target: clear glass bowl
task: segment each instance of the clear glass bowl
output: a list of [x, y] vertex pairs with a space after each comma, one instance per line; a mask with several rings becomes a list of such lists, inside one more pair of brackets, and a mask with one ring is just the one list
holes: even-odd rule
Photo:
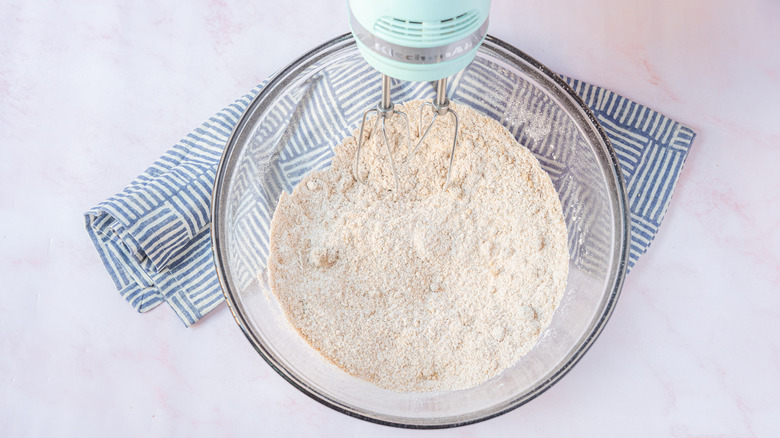
[[[255, 349], [286, 380], [312, 398], [340, 412], [377, 423], [414, 428], [436, 428], [463, 425], [494, 417], [528, 402], [550, 387], [575, 365], [602, 330], [615, 305], [624, 277], [629, 245], [629, 223], [626, 196], [617, 159], [606, 136], [586, 106], [558, 76], [517, 49], [497, 39], [488, 36], [471, 66], [450, 79], [449, 97], [458, 104], [470, 106], [498, 120], [538, 157], [560, 195], [569, 234], [570, 270], [567, 289], [549, 327], [543, 333], [538, 344], [514, 366], [477, 387], [459, 391], [398, 394], [353, 377], [320, 357], [289, 325], [265, 278], [270, 222], [281, 191], [290, 191], [308, 171], [328, 167], [333, 147], [357, 127], [364, 110], [375, 106], [380, 94], [380, 74], [366, 66], [351, 36], [346, 34], [312, 50], [273, 77], [241, 117], [226, 148], [217, 172], [212, 207], [214, 253], [218, 275], [233, 315]], [[417, 98], [431, 99], [435, 94], [431, 83], [394, 82], [392, 96], [396, 103]]]

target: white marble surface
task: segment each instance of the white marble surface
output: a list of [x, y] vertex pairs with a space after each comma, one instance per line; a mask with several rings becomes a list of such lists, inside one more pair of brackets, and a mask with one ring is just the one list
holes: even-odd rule
[[490, 32], [531, 54], [554, 70], [610, 88], [691, 125], [699, 133], [659, 236], [628, 278], [616, 311], [599, 340], [570, 374], [532, 403], [487, 422], [448, 431], [413, 432], [374, 425], [328, 410], [291, 387], [255, 354], [224, 305], [189, 330], [164, 305], [144, 315], [135, 314], [117, 293], [84, 230], [82, 212], [116, 192], [192, 128], [307, 49], [348, 30], [344, 1], [123, 1], [10, 1], [0, 2], [0, 173], [5, 181], [0, 192], [0, 425], [3, 436], [246, 436], [322, 434], [340, 436], [421, 434], [551, 436], [779, 436], [780, 424], [780, 180], [777, 175], [780, 158], [780, 3], [773, 0], [744, 2], [695, 0], [494, 1]]

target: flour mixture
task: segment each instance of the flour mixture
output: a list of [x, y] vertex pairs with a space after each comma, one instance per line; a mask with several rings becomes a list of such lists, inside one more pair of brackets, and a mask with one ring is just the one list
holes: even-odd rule
[[[366, 185], [356, 182], [353, 172], [356, 138], [350, 137], [337, 147], [330, 169], [308, 174], [290, 195], [282, 194], [272, 222], [268, 279], [292, 326], [323, 356], [354, 376], [395, 391], [457, 390], [472, 387], [502, 372], [530, 350], [549, 323], [563, 293], [568, 273], [567, 235], [560, 202], [551, 181], [532, 154], [521, 146], [501, 124], [466, 107], [456, 106], [460, 119], [459, 139], [450, 187], [444, 188], [454, 126], [449, 117], [440, 121], [414, 156], [410, 157], [401, 123], [388, 126], [388, 136], [393, 147], [400, 179], [400, 190], [395, 194], [393, 175], [380, 131], [367, 141], [358, 171], [365, 177]], [[400, 105], [406, 114], [418, 114], [420, 100]], [[411, 117], [412, 145], [416, 144], [417, 117]]]

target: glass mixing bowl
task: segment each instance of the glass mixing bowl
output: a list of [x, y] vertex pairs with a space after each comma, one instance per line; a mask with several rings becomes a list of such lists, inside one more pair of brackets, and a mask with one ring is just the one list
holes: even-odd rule
[[[463, 425], [491, 418], [524, 404], [548, 389], [573, 367], [598, 336], [615, 306], [625, 273], [629, 240], [629, 215], [619, 164], [608, 140], [588, 108], [558, 76], [516, 48], [489, 36], [468, 68], [450, 79], [448, 97], [460, 105], [467, 105], [498, 120], [512, 132], [520, 143], [529, 148], [548, 172], [560, 196], [569, 235], [570, 271], [566, 291], [549, 327], [542, 334], [537, 345], [516, 364], [495, 377], [471, 389], [443, 392], [401, 393], [383, 389], [352, 376], [325, 360], [296, 333], [285, 317], [265, 278], [269, 228], [280, 193], [291, 190], [307, 172], [329, 166], [333, 147], [357, 128], [363, 111], [375, 106], [380, 96], [381, 75], [364, 63], [351, 36], [346, 34], [312, 50], [275, 75], [251, 103], [233, 132], [217, 170], [212, 207], [214, 256], [221, 285], [233, 315], [255, 349], [286, 380], [312, 398], [340, 412], [377, 423], [414, 428], [433, 428]], [[393, 82], [392, 97], [397, 103], [417, 98], [433, 99], [435, 91], [431, 83]]]

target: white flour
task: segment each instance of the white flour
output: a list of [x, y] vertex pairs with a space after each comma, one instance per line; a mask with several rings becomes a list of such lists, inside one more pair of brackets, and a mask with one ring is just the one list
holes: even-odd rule
[[[368, 183], [357, 183], [352, 174], [357, 139], [351, 137], [338, 147], [330, 169], [308, 174], [289, 196], [283, 193], [272, 221], [268, 279], [291, 324], [323, 356], [354, 376], [395, 391], [457, 390], [475, 386], [509, 367], [534, 346], [541, 332], [547, 327], [563, 293], [568, 272], [567, 235], [560, 202], [550, 180], [531, 153], [517, 143], [509, 132], [495, 121], [462, 106], [455, 107], [460, 118], [459, 144], [455, 157], [451, 187], [443, 191], [454, 128], [450, 117], [440, 118], [415, 157], [403, 164], [409, 152], [401, 134], [400, 116], [388, 128], [401, 183], [399, 193], [393, 193], [393, 176], [379, 130], [363, 149], [360, 168]], [[411, 124], [413, 146], [416, 142], [419, 101], [402, 104]]]

